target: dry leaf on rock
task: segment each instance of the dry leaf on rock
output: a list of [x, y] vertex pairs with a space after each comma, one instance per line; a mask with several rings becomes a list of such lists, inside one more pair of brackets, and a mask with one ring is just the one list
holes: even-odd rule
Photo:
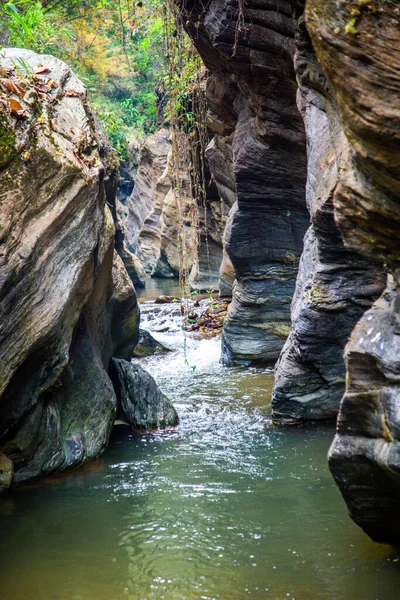
[[4, 89], [21, 97], [25, 96], [25, 91], [20, 85], [13, 81], [9, 79], [4, 78], [0, 78], [0, 83]]
[[18, 100], [13, 99], [9, 98], [8, 101], [10, 111], [12, 114], [16, 114], [19, 116], [26, 116], [26, 114], [22, 106]]
[[44, 66], [40, 66], [35, 70], [35, 74], [39, 74], [46, 73], [50, 72], [52, 70], [48, 67]]

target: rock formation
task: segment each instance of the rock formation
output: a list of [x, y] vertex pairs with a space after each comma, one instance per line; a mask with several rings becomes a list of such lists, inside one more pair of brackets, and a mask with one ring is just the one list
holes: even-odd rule
[[[277, 366], [273, 401], [274, 417], [287, 422], [298, 420], [327, 419], [336, 417], [344, 389], [345, 369], [342, 352], [355, 323], [382, 291], [383, 275], [381, 266], [345, 248], [333, 214], [333, 195], [338, 179], [338, 162], [343, 149], [343, 134], [333, 93], [317, 61], [305, 27], [301, 2], [244, 3], [242, 13], [237, 2], [212, 1], [194, 11], [185, 1], [186, 15], [198, 32], [197, 21], [203, 23], [201, 35], [193, 38], [212, 73], [208, 87], [209, 124], [215, 135], [206, 155], [221, 197], [232, 206], [225, 234], [226, 248], [232, 260], [236, 278], [234, 298], [224, 329], [224, 362], [274, 362], [289, 331], [289, 305], [292, 300], [292, 328]], [[305, 229], [305, 209], [302, 205], [303, 184], [306, 190], [306, 201], [312, 224], [304, 239], [304, 246], [295, 292], [293, 296], [298, 256], [303, 244], [302, 233]], [[307, 166], [302, 151], [302, 120], [304, 124], [307, 146]], [[274, 70], [279, 65], [279, 82]], [[228, 285], [233, 279], [227, 270]], [[307, 183], [302, 177], [307, 168]], [[284, 220], [285, 210], [291, 217]], [[288, 145], [293, 138], [297, 145]], [[225, 276], [221, 273], [222, 289]]]
[[398, 406], [400, 369], [399, 360], [399, 259], [397, 255], [400, 187], [400, 118], [398, 107], [400, 84], [400, 13], [396, 2], [379, 3], [367, 2], [337, 4], [332, 0], [322, 3], [315, 0], [309, 0], [307, 6], [307, 23], [318, 59], [333, 89], [340, 113], [340, 120], [345, 133], [345, 144], [339, 165], [340, 175], [333, 199], [336, 219], [348, 248], [359, 251], [370, 260], [381, 259], [390, 273], [387, 288], [381, 297], [358, 323], [346, 348], [347, 385], [338, 420], [338, 431], [330, 452], [330, 467], [349, 507], [351, 516], [375, 541], [398, 542], [400, 538], [400, 470], [399, 431], [400, 416]]
[[[215, 0], [200, 2], [178, 2], [183, 21], [212, 74], [208, 88], [210, 126], [215, 134], [208, 161], [221, 195], [238, 198], [232, 207], [225, 236], [227, 251], [235, 271], [233, 303], [224, 332], [224, 362], [274, 361], [281, 344], [273, 338], [288, 331], [288, 311], [306, 219], [301, 195], [306, 170], [301, 117], [304, 121], [308, 155], [306, 197], [312, 223], [306, 235], [292, 307], [292, 329], [277, 367], [274, 400], [275, 415], [286, 420], [334, 418], [346, 382], [346, 392], [341, 405], [337, 434], [330, 452], [330, 465], [355, 521], [376, 541], [399, 541], [400, 464], [397, 399], [400, 368], [398, 362], [398, 298], [400, 279], [397, 251], [400, 184], [398, 95], [400, 86], [399, 31], [400, 15], [397, 2], [289, 0], [246, 2]], [[384, 286], [383, 261], [390, 275], [385, 293], [376, 301]], [[300, 16], [306, 3], [307, 27], [312, 39], [312, 47]], [[346, 349], [344, 366], [341, 352], [357, 320]], [[297, 78], [298, 114], [295, 107], [295, 74]]]
[[127, 203], [128, 207], [128, 217], [126, 222], [127, 236], [127, 242], [130, 250], [135, 253], [137, 249], [137, 241], [140, 230], [145, 220], [153, 209], [155, 190], [157, 183], [167, 167], [168, 156], [171, 144], [170, 135], [168, 129], [161, 129], [154, 134], [147, 137], [142, 148], [140, 161], [133, 192]]
[[0, 93], [0, 215], [0, 487], [5, 488], [11, 483], [77, 466], [98, 455], [105, 449], [115, 417], [116, 395], [107, 371], [112, 357], [129, 360], [138, 339], [139, 312], [134, 288], [121, 260], [114, 248], [115, 227], [109, 205], [115, 210], [115, 194], [117, 182], [117, 164], [107, 142], [99, 131], [87, 106], [85, 88], [64, 63], [50, 56], [41, 56], [29, 51], [9, 49], [2, 51]]
[[290, 330], [290, 305], [294, 289], [303, 237], [308, 225], [309, 218], [305, 202], [306, 158], [304, 126], [296, 105], [296, 85], [293, 65], [295, 25], [293, 14], [301, 3], [287, 1], [252, 3], [243, 12], [238, 9], [238, 3], [227, 0], [215, 0], [199, 3], [192, 1], [181, 2], [182, 19], [211, 74], [207, 92], [210, 113], [209, 126], [215, 135], [208, 152], [209, 165], [221, 196], [232, 206], [225, 235], [225, 247], [235, 272], [233, 299], [225, 324], [223, 342], [223, 361], [228, 364], [275, 363]]
[[308, 420], [336, 418], [345, 385], [345, 367], [343, 359], [343, 349], [356, 322], [382, 291], [385, 278], [381, 264], [365, 259], [350, 249], [345, 248], [333, 215], [333, 198], [339, 179], [338, 167], [346, 147], [345, 137], [340, 123], [333, 91], [324, 76], [313, 51], [303, 18], [301, 17], [296, 42], [297, 50], [295, 59], [298, 82], [298, 105], [304, 121], [307, 137], [307, 153], [308, 161], [306, 199], [311, 218], [311, 226], [306, 235], [292, 307], [292, 330], [277, 364], [272, 402], [274, 418], [285, 421]]
[[[221, 201], [216, 187], [211, 181], [207, 169], [205, 174], [207, 179], [206, 184], [207, 196], [204, 203], [199, 202], [195, 211], [188, 163], [180, 165], [177, 172], [173, 163], [169, 130], [162, 129], [145, 140], [134, 192], [128, 202], [129, 214], [125, 224], [129, 247], [135, 254], [148, 276], [168, 278], [178, 277], [181, 270], [190, 273], [190, 286], [196, 290], [218, 289], [220, 267], [222, 260], [222, 238], [229, 209]], [[178, 177], [179, 185], [173, 183]], [[183, 150], [182, 155], [188, 152]], [[176, 193], [178, 187], [180, 192]]]
[[125, 360], [112, 359], [111, 374], [117, 394], [117, 418], [131, 425], [134, 429], [147, 430], [154, 428], [163, 428], [178, 424], [178, 416], [174, 408], [166, 396], [162, 394], [152, 376], [136, 363], [131, 363]]

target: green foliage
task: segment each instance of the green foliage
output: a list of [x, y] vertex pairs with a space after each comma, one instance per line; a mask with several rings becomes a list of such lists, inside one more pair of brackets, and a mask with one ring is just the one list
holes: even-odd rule
[[41, 53], [50, 53], [66, 61], [72, 67], [88, 88], [89, 102], [96, 107], [100, 118], [121, 158], [126, 158], [128, 140], [154, 131], [157, 124], [157, 100], [155, 89], [163, 78], [165, 63], [162, 0], [147, 0], [143, 2], [134, 2], [126, 0], [15, 0], [5, 4], [0, 15], [0, 22], [9, 28], [11, 45], [31, 49]]
[[51, 52], [59, 47], [60, 40], [67, 40], [73, 38], [73, 32], [69, 29], [64, 27], [58, 28], [50, 13], [42, 4], [39, 0], [16, 0], [13, 2], [7, 2], [3, 7], [3, 14], [0, 23], [8, 28], [10, 32], [10, 39], [11, 45], [25, 48], [32, 49], [38, 52]]

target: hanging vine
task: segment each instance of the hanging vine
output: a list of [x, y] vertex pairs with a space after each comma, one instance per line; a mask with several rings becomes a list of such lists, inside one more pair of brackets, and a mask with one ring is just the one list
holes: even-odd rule
[[179, 253], [179, 279], [181, 294], [182, 327], [185, 332], [190, 321], [190, 310], [189, 301], [191, 297], [190, 274], [195, 273], [199, 277], [199, 255], [201, 231], [205, 236], [206, 251], [208, 258], [207, 203], [205, 161], [205, 151], [209, 141], [206, 122], [207, 111], [205, 90], [207, 73], [198, 53], [182, 25], [178, 8], [173, 0], [165, 0], [164, 23], [165, 51], [168, 65], [165, 84], [168, 98], [165, 115], [170, 127], [172, 147], [170, 176], [175, 197], [177, 218], [177, 241]]

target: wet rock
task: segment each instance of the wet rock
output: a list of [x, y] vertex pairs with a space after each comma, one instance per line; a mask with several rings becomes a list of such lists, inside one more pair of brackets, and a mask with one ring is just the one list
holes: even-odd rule
[[0, 452], [0, 492], [4, 491], [9, 488], [12, 482], [14, 471], [14, 465], [12, 461], [4, 454]]
[[[114, 249], [115, 226], [108, 204], [114, 208], [117, 179], [117, 161], [86, 105], [86, 89], [62, 60], [24, 50], [12, 49], [3, 52], [0, 62], [10, 81], [26, 90], [24, 97], [10, 90], [2, 95], [21, 105], [20, 115], [11, 110], [1, 112], [1, 194], [0, 198], [2, 254], [0, 261], [0, 444], [5, 454], [15, 464], [14, 482], [76, 466], [99, 455], [107, 444], [114, 417], [116, 398], [107, 370], [112, 355], [129, 358], [137, 341], [139, 312], [134, 289]], [[22, 58], [31, 73], [24, 78], [12, 63]], [[49, 70], [34, 74], [41, 64]]]
[[155, 304], [167, 304], [173, 302], [174, 298], [173, 296], [162, 295], [162, 296], [157, 297], [155, 301]]
[[149, 356], [154, 354], [170, 352], [172, 350], [157, 340], [147, 331], [140, 329], [139, 332], [139, 339], [138, 343], [135, 348], [134, 352], [134, 356], [138, 357]]
[[345, 387], [345, 370], [343, 350], [355, 325], [364, 312], [381, 293], [385, 282], [385, 276], [381, 264], [365, 259], [359, 254], [345, 247], [339, 230], [334, 219], [333, 195], [339, 179], [338, 166], [344, 148], [343, 135], [333, 91], [324, 76], [315, 56], [305, 26], [301, 18], [297, 38], [296, 68], [299, 86], [298, 105], [304, 120], [307, 137], [308, 171], [306, 198], [312, 224], [304, 239], [304, 245], [291, 312], [292, 328], [276, 367], [272, 404], [273, 416], [281, 422], [336, 418]]
[[179, 419], [176, 411], [168, 399], [159, 389], [152, 376], [136, 363], [132, 363], [122, 360], [112, 359], [111, 374], [117, 394], [118, 407], [117, 418], [130, 424], [134, 429], [147, 430], [154, 428], [162, 428], [178, 424]]
[[360, 3], [351, 20], [349, 16], [350, 5], [329, 0], [322, 2], [309, 0], [307, 4], [307, 24], [318, 59], [332, 87], [339, 110], [340, 122], [345, 133], [343, 149], [339, 163], [339, 180], [334, 192], [333, 201], [336, 221], [342, 234], [347, 248], [360, 252], [369, 260], [381, 259], [390, 273], [387, 289], [355, 327], [345, 351], [345, 360], [347, 369], [346, 388], [338, 419], [338, 430], [329, 455], [330, 467], [346, 501], [352, 518], [374, 539], [381, 542], [398, 543], [400, 539], [400, 457], [399, 432], [400, 416], [398, 409], [400, 367], [398, 357], [399, 288], [400, 158], [400, 118], [398, 108], [400, 22], [397, 3], [387, 3], [382, 11], [375, 3]]
[[294, 16], [300, 7], [300, 3], [281, 0], [245, 8], [242, 25], [238, 23], [239, 15], [236, 4], [226, 0], [202, 3], [181, 1], [182, 19], [211, 74], [207, 89], [207, 97], [210, 110], [209, 125], [215, 136], [208, 152], [208, 161], [221, 197], [232, 207], [225, 234], [225, 247], [234, 268], [236, 282], [233, 288], [233, 299], [224, 326], [222, 360], [228, 364], [274, 363], [278, 357], [290, 325], [290, 305], [293, 294], [303, 239], [309, 219], [305, 203], [306, 155], [304, 127], [296, 105], [296, 85], [293, 65], [295, 25]]

